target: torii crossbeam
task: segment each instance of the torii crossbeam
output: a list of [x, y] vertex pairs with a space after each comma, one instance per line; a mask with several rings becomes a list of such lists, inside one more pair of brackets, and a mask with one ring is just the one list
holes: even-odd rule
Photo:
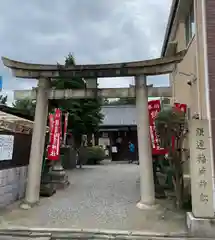
[[2, 56], [2, 60], [4, 65], [12, 70], [13, 76], [23, 78], [37, 78], [35, 79], [44, 78], [54, 78], [59, 77], [59, 73], [64, 77], [72, 78], [73, 77], [93, 78], [114, 77], [126, 77], [130, 76], [151, 75], [156, 75], [167, 74], [173, 71], [175, 67], [175, 64], [179, 63], [183, 58], [186, 52], [185, 50], [179, 52], [174, 56], [163, 58], [159, 58], [151, 60], [140, 61], [134, 62], [128, 62], [105, 64], [97, 64], [81, 65], [77, 65], [66, 67], [62, 65], [51, 65], [37, 64], [27, 63], [16, 61], [3, 57]]

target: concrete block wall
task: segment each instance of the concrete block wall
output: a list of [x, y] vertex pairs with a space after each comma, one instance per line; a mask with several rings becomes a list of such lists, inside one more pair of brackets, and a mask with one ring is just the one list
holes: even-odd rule
[[0, 170], [0, 208], [2, 208], [24, 197], [25, 190], [27, 177], [27, 166], [22, 166], [24, 167], [17, 167], [8, 169]]

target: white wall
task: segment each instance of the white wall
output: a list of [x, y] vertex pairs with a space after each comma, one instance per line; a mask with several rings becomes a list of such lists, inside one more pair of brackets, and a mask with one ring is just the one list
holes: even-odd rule
[[3, 208], [8, 205], [24, 197], [25, 190], [27, 177], [27, 166], [23, 166], [25, 167], [19, 167], [1, 170], [0, 171], [0, 208]]

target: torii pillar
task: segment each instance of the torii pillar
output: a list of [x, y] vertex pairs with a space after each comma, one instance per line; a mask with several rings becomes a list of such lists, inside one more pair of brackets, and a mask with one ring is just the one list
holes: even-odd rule
[[138, 208], [143, 209], [147, 209], [154, 208], [155, 204], [155, 193], [153, 173], [152, 168], [153, 170], [152, 152], [150, 138], [149, 126], [148, 105], [148, 90], [147, 85], [146, 76], [142, 75], [142, 76], [135, 76], [136, 96], [136, 100], [137, 122], [138, 148], [139, 159], [140, 181], [140, 201], [137, 205]]
[[28, 177], [26, 190], [24, 202], [19, 206], [24, 209], [28, 209], [39, 202], [40, 192], [41, 173], [42, 169], [42, 165], [44, 150], [45, 138], [46, 132], [46, 128], [48, 112], [48, 99], [49, 79], [45, 78], [40, 78], [38, 84], [36, 103], [35, 117], [32, 138], [30, 155], [28, 171]]

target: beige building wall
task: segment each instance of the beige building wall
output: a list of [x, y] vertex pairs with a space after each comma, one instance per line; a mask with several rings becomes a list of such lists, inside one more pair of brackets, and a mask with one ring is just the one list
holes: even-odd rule
[[[173, 96], [172, 101], [175, 102], [186, 103], [190, 109], [190, 115], [191, 119], [195, 114], [200, 114], [200, 117], [207, 118], [205, 94], [205, 84], [204, 57], [203, 41], [202, 22], [202, 17], [201, 1], [195, 0], [194, 2], [195, 30], [195, 34], [186, 47], [185, 30], [185, 19], [186, 15], [184, 15], [184, 21], [182, 15], [180, 21], [181, 22], [177, 21], [173, 24], [177, 25], [176, 30], [171, 36], [175, 36], [168, 40], [177, 42], [177, 51], [187, 49], [186, 55], [183, 61], [179, 64], [177, 66], [176, 70], [170, 76], [170, 84], [172, 87], [172, 92]], [[188, 86], [188, 82], [191, 82], [192, 84]], [[189, 6], [186, 7], [189, 9]]]
[[[197, 100], [196, 102], [197, 97], [195, 92], [197, 92], [196, 81], [192, 86], [188, 85], [188, 82], [192, 80], [196, 74], [196, 60], [195, 51], [196, 45], [195, 36], [191, 41], [187, 47], [187, 53], [184, 59], [181, 63], [177, 65], [176, 71], [172, 73], [170, 78], [172, 82], [173, 92], [173, 98], [174, 102], [185, 103], [189, 106], [188, 107], [192, 109], [192, 112], [195, 112], [197, 105], [196, 107]], [[178, 26], [175, 38], [176, 39], [172, 40], [177, 42], [177, 51], [182, 51], [180, 50], [186, 49], [185, 36], [185, 30], [184, 23], [182, 22], [178, 24]]]
[[[177, 52], [182, 50], [187, 49], [187, 52], [185, 57], [181, 63], [177, 65], [177, 67], [174, 72], [170, 76], [170, 81], [172, 86], [173, 96], [173, 103], [175, 102], [184, 103], [188, 105], [190, 115], [194, 115], [198, 110], [197, 84], [197, 81], [194, 81], [192, 85], [188, 85], [188, 82], [195, 78], [196, 72], [196, 36], [193, 37], [188, 45], [186, 47], [185, 32], [185, 26], [184, 22], [179, 22], [176, 30], [175, 37], [172, 41], [177, 42]], [[185, 175], [190, 173], [190, 167], [188, 155], [185, 152], [183, 156], [184, 163], [183, 167]], [[189, 148], [188, 139], [185, 139], [184, 144], [184, 148]]]
[[[170, 84], [172, 87], [172, 103], [176, 102], [183, 103], [187, 103], [189, 110], [189, 117], [191, 118], [199, 114], [199, 118], [207, 118], [206, 102], [205, 89], [205, 75], [203, 39], [202, 18], [202, 14], [201, 1], [195, 0], [194, 3], [195, 30], [195, 34], [188, 44], [186, 46], [185, 27], [185, 23], [186, 13], [184, 16], [180, 15], [180, 20], [174, 22], [175, 26], [172, 27], [172, 33], [169, 42], [177, 42], [177, 51], [185, 50], [186, 48], [187, 52], [182, 62], [178, 64], [174, 72], [170, 76]], [[184, 165], [184, 170], [185, 174], [189, 174], [189, 161], [186, 161]], [[186, 139], [184, 148], [189, 148], [188, 139]], [[184, 159], [187, 159], [187, 155], [184, 153]], [[190, 81], [191, 85], [188, 84]], [[189, 6], [186, 8], [189, 9]]]
[[[200, 118], [209, 120], [209, 138], [207, 138], [208, 144], [209, 163], [208, 168], [210, 168], [208, 179], [210, 179], [212, 173], [213, 185], [213, 200], [214, 208], [215, 210], [215, 191], [214, 187], [215, 183], [214, 165], [215, 147], [214, 148], [215, 125], [215, 113], [213, 105], [215, 101], [215, 93], [213, 92], [215, 88], [215, 56], [215, 51], [214, 42], [215, 36], [214, 32], [215, 6], [215, 0], [177, 0], [173, 0], [173, 2], [169, 19], [166, 33], [162, 51], [162, 56], [166, 56], [174, 54], [176, 42], [177, 44], [177, 51], [185, 49], [187, 50], [186, 56], [176, 69], [170, 76], [170, 85], [172, 86], [173, 102], [186, 103], [190, 109], [189, 114], [190, 118], [194, 117], [197, 112]], [[188, 44], [186, 44], [186, 33], [185, 22], [190, 8], [189, 5], [193, 2], [194, 4], [194, 24], [192, 24], [195, 34]], [[187, 180], [189, 175], [189, 159], [184, 166], [184, 173], [186, 174]], [[195, 185], [199, 179], [195, 174], [192, 174], [193, 184]], [[188, 140], [185, 144], [185, 148], [189, 149], [190, 147]], [[192, 160], [192, 167], [195, 167], [195, 157]], [[195, 203], [193, 207], [196, 211], [199, 205]], [[193, 82], [190, 86], [186, 83], [189, 81]], [[207, 194], [211, 195], [211, 187]], [[184, 153], [184, 160], [186, 160], [186, 156]], [[214, 211], [211, 211], [213, 216]], [[195, 170], [198, 172], [198, 168]]]

